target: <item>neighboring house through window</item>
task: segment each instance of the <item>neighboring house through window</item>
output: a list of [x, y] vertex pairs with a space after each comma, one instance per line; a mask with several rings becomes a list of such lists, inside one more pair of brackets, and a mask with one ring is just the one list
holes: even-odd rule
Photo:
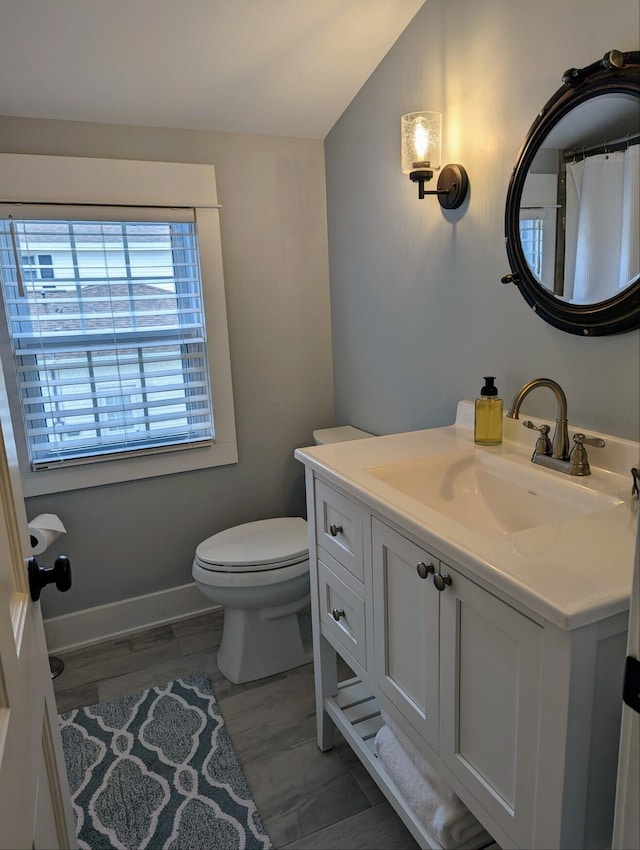
[[51, 254], [39, 254], [37, 255], [21, 255], [20, 260], [22, 270], [23, 278], [30, 281], [41, 280], [53, 280], [54, 276], [53, 263]]

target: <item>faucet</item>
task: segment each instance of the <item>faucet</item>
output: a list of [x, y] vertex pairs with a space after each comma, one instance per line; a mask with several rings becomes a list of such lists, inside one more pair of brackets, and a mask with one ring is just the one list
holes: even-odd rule
[[557, 405], [554, 435], [551, 442], [548, 436], [549, 426], [545, 424], [538, 426], [529, 420], [523, 422], [523, 426], [540, 432], [531, 460], [534, 463], [573, 475], [589, 475], [590, 471], [585, 444], [601, 447], [605, 445], [604, 440], [579, 434], [573, 436], [574, 448], [569, 452], [569, 443], [566, 394], [558, 383], [548, 378], [536, 378], [526, 383], [516, 392], [506, 417], [519, 420], [519, 412], [522, 402], [530, 392], [538, 387], [546, 387], [552, 391], [556, 399]]
[[[558, 383], [549, 378], [536, 378], [523, 385], [516, 393], [507, 414], [508, 418], [519, 419], [519, 412], [522, 402], [531, 391], [538, 387], [548, 387], [555, 395], [557, 404], [556, 419], [556, 424], [550, 455], [556, 459], [568, 460], [569, 454], [569, 443], [567, 417], [567, 401], [565, 393]], [[526, 427], [532, 427], [537, 430], [539, 429], [530, 422]]]

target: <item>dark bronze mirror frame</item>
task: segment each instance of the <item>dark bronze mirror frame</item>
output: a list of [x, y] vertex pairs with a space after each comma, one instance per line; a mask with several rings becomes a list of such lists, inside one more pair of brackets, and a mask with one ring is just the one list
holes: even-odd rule
[[531, 270], [523, 252], [519, 231], [520, 205], [525, 181], [534, 158], [550, 130], [576, 107], [595, 97], [610, 93], [629, 94], [638, 99], [640, 108], [640, 51], [623, 52], [614, 50], [609, 52], [600, 60], [582, 69], [569, 69], [563, 76], [563, 84], [538, 114], [521, 149], [509, 183], [505, 213], [505, 239], [508, 258], [512, 273], [502, 278], [502, 282], [516, 284], [524, 299], [540, 317], [552, 325], [566, 332], [586, 336], [608, 335], [631, 331], [640, 327], [640, 277], [636, 278], [626, 289], [613, 297], [599, 303], [586, 305], [569, 304], [541, 286]]

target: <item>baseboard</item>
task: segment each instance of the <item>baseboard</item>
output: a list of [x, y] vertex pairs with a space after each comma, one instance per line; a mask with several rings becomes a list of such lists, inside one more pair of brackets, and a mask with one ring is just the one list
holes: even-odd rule
[[44, 626], [48, 649], [51, 654], [76, 649], [103, 641], [219, 608], [200, 592], [195, 583], [185, 585], [92, 608], [44, 620]]

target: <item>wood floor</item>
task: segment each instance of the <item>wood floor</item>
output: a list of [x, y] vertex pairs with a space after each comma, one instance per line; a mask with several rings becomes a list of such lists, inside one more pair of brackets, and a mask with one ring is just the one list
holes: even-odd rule
[[222, 611], [217, 611], [60, 655], [66, 665], [63, 673], [53, 681], [59, 713], [122, 696], [199, 671], [208, 673], [255, 802], [276, 850], [333, 850], [358, 850], [412, 850], [418, 846], [343, 738], [337, 734], [334, 750], [322, 754], [316, 746], [313, 671], [312, 664], [250, 684], [233, 685], [220, 674], [216, 661], [222, 626]]

